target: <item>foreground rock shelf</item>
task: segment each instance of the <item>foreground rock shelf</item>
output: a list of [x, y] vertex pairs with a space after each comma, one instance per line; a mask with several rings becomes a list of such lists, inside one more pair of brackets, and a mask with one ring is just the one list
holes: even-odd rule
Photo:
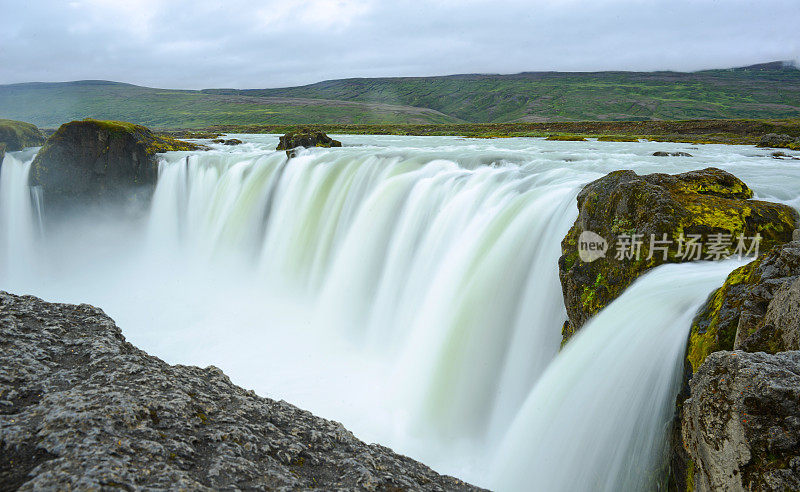
[[195, 490], [242, 488], [249, 489], [345, 489], [480, 490], [454, 478], [440, 475], [424, 465], [379, 445], [362, 443], [337, 422], [322, 419], [282, 401], [272, 401], [236, 386], [218, 369], [167, 364], [127, 343], [113, 320], [97, 308], [87, 305], [52, 304], [30, 296], [22, 297], [0, 292], [0, 484], [6, 489], [18, 489], [178, 488]]
[[800, 490], [800, 352], [792, 351], [775, 354], [719, 351], [709, 356], [691, 381], [691, 398], [684, 403], [681, 426], [684, 448], [692, 459], [688, 480], [691, 490], [749, 490], [772, 491]]

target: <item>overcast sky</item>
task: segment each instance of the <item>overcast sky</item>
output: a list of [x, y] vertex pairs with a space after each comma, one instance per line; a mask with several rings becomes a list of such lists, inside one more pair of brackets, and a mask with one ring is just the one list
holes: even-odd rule
[[773, 60], [800, 60], [800, 2], [796, 0], [510, 0], [406, 0], [192, 0], [0, 0], [0, 83], [105, 79], [163, 88], [259, 88], [298, 85], [334, 78], [472, 73], [511, 73], [547, 70], [691, 70], [737, 66]]

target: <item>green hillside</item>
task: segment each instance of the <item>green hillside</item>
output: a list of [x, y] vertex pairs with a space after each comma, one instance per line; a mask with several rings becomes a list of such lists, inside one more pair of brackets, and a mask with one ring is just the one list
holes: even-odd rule
[[390, 103], [430, 108], [469, 122], [488, 123], [552, 121], [761, 118], [797, 118], [800, 114], [800, 69], [767, 63], [755, 69], [716, 70], [691, 73], [661, 72], [646, 73], [626, 72], [566, 73], [556, 72], [525, 73], [513, 75], [460, 75], [439, 77], [387, 78], [333, 80], [300, 87], [241, 91], [207, 89], [207, 93], [315, 98]]
[[31, 122], [41, 127], [54, 127], [66, 121], [88, 117], [129, 121], [157, 128], [202, 128], [218, 125], [351, 124], [401, 124], [490, 123], [572, 121], [625, 121], [715, 119], [777, 119], [800, 118], [800, 70], [780, 63], [769, 63], [740, 69], [714, 70], [691, 73], [663, 72], [597, 72], [589, 73], [535, 72], [512, 75], [471, 75], [333, 80], [300, 87], [249, 90], [211, 89], [200, 91], [156, 89], [105, 81], [0, 85], [0, 117]]
[[296, 123], [300, 124], [327, 123], [373, 124], [378, 123], [411, 124], [451, 123], [460, 121], [429, 109], [397, 106], [388, 104], [279, 97], [258, 97], [208, 94], [197, 91], [163, 90], [105, 81], [83, 81], [63, 83], [35, 83], [0, 85], [0, 117], [30, 122], [40, 127], [51, 128], [69, 121], [89, 117], [133, 122], [155, 128], [198, 128], [223, 124], [249, 125], [254, 124]]

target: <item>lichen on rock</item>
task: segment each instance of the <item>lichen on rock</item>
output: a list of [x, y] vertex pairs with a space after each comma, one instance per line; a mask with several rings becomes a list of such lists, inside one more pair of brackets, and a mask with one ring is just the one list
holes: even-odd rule
[[783, 134], [770, 133], [763, 136], [757, 145], [758, 147], [779, 148], [788, 148], [794, 150], [800, 150], [800, 137], [794, 137], [789, 135]]
[[47, 140], [32, 164], [31, 184], [41, 186], [44, 191], [46, 210], [50, 212], [61, 207], [77, 203], [116, 202], [127, 200], [138, 200], [151, 193], [156, 181], [158, 172], [156, 154], [171, 151], [199, 150], [198, 145], [155, 134], [144, 126], [123, 122], [87, 119], [64, 124]]
[[313, 147], [342, 147], [341, 142], [333, 139], [321, 131], [316, 131], [308, 128], [304, 128], [296, 131], [289, 132], [280, 137], [279, 143], [275, 150], [285, 150], [290, 158], [293, 154], [292, 150], [300, 147], [304, 148]]
[[708, 355], [719, 350], [745, 350], [749, 352], [763, 351], [769, 353], [800, 349], [800, 332], [798, 311], [800, 304], [800, 241], [794, 241], [775, 247], [756, 260], [733, 271], [727, 278], [723, 286], [713, 292], [692, 323], [688, 352], [688, 358], [695, 372]]
[[800, 490], [800, 352], [792, 351], [775, 354], [720, 351], [710, 355], [691, 379], [691, 397], [684, 402], [681, 421], [681, 431], [684, 449], [691, 461], [687, 475], [687, 490], [701, 491], [720, 490], [746, 490], [771, 491]]
[[[746, 184], [731, 174], [714, 167], [675, 175], [655, 174], [641, 176], [632, 171], [615, 171], [585, 186], [576, 199], [580, 215], [562, 242], [562, 255], [559, 261], [559, 273], [569, 320], [562, 332], [564, 342], [591, 317], [617, 297], [642, 273], [661, 264], [706, 259], [717, 259], [714, 240], [725, 238], [735, 247], [738, 238], [760, 237], [760, 252], [789, 241], [798, 223], [797, 211], [785, 205], [752, 200], [753, 193]], [[590, 262], [580, 260], [579, 240], [584, 232], [594, 232], [606, 241], [609, 249], [605, 256]], [[694, 237], [701, 238], [692, 254], [688, 256], [688, 240]], [[630, 255], [618, 256], [617, 245], [629, 248]], [[634, 238], [639, 234], [638, 255], [634, 255]]]
[[28, 123], [14, 120], [0, 119], [0, 147], [4, 147], [5, 151], [18, 151], [28, 147], [37, 147], [42, 145], [45, 141], [44, 137], [40, 131], [35, 125]]

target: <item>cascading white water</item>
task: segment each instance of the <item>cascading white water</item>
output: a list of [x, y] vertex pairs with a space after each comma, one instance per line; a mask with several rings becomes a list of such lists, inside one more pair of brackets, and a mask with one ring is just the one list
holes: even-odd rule
[[[691, 151], [703, 161], [651, 157], [653, 150], [683, 150], [680, 144], [547, 142], [533, 139], [476, 140], [345, 135], [346, 148], [305, 152], [288, 162], [283, 152], [274, 152], [276, 137], [246, 135], [244, 145], [197, 153], [165, 154], [146, 225], [78, 216], [37, 242], [36, 215], [27, 186], [27, 165], [4, 165], [0, 173], [1, 240], [14, 247], [5, 264], [41, 266], [41, 270], [3, 271], [1, 288], [56, 300], [97, 304], [115, 318], [130, 341], [170, 362], [219, 365], [236, 383], [341, 421], [363, 439], [381, 442], [462, 479], [507, 490], [558, 487], [566, 483], [590, 489], [602, 484], [635, 487], [625, 469], [637, 473], [653, 460], [630, 461], [627, 468], [602, 472], [603, 480], [581, 478], [583, 471], [609, 468], [646, 442], [625, 436], [626, 424], [637, 421], [655, 451], [661, 444], [653, 425], [637, 420], [644, 407], [613, 407], [611, 401], [592, 407], [606, 370], [612, 382], [650, 367], [670, 381], [678, 346], [648, 360], [637, 355], [658, 348], [644, 340], [633, 348], [619, 342], [617, 355], [600, 357], [590, 369], [585, 355], [609, 343], [615, 333], [633, 331], [637, 321], [626, 322], [615, 302], [556, 358], [565, 314], [557, 272], [560, 243], [577, 214], [575, 196], [583, 184], [616, 169], [633, 168], [640, 172], [680, 172], [713, 164], [743, 177], [762, 197], [799, 205], [800, 173], [749, 147], [705, 146]], [[636, 312], [662, 309], [673, 329], [659, 332], [673, 342], [687, 334], [681, 316], [721, 281], [723, 267], [709, 264], [650, 277], [686, 275], [694, 286], [681, 293], [665, 288], [660, 299], [632, 288]], [[598, 429], [584, 449], [586, 422], [618, 430], [620, 446], [605, 429]], [[597, 413], [578, 416], [558, 406], [568, 400]], [[653, 396], [652, 409], [670, 405], [668, 388]], [[494, 482], [490, 477], [492, 452], [503, 441]], [[520, 481], [535, 467], [542, 469], [542, 482]], [[577, 482], [560, 482], [551, 475], [575, 475]], [[542, 452], [558, 456], [575, 455], [556, 464]], [[28, 249], [19, 230], [42, 250]], [[547, 458], [532, 465], [525, 455]], [[548, 422], [537, 413], [559, 417]]]
[[0, 165], [0, 279], [33, 275], [33, 270], [37, 268], [35, 254], [31, 254], [37, 246], [36, 236], [40, 229], [39, 215], [34, 212], [35, 201], [32, 194], [36, 192], [27, 186], [31, 165], [35, 154], [31, 152], [8, 152]]
[[730, 261], [661, 266], [639, 279], [615, 301], [584, 326], [551, 363], [526, 400], [495, 458], [493, 485], [499, 490], [524, 490], [533, 484], [536, 490], [559, 491], [591, 490], [618, 491], [653, 490], [663, 477], [657, 474], [679, 387], [688, 333], [692, 318], [709, 292], [722, 283], [727, 274], [742, 263]]

